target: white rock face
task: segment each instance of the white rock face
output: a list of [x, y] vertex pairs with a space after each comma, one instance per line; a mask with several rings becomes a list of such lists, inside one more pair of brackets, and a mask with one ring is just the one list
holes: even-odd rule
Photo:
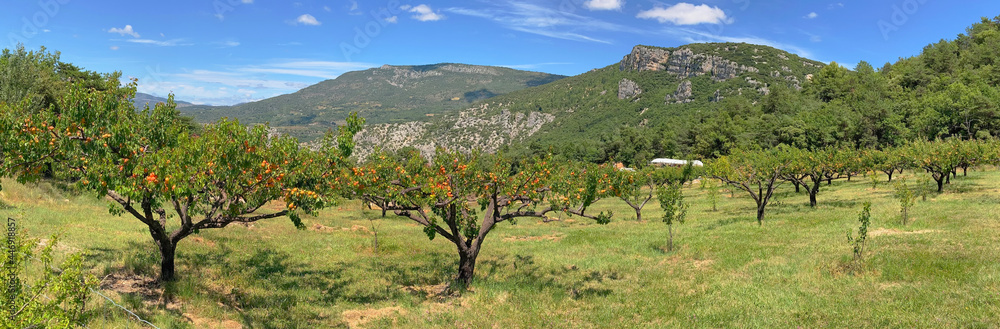
[[521, 141], [537, 133], [544, 125], [553, 121], [555, 116], [543, 112], [513, 113], [506, 109], [501, 110], [499, 114], [489, 115], [489, 104], [467, 109], [456, 116], [445, 118], [437, 123], [413, 122], [398, 124], [387, 124], [368, 126], [355, 137], [357, 145], [355, 152], [359, 159], [365, 159], [372, 154], [377, 145], [386, 151], [393, 152], [408, 146], [416, 147], [425, 157], [432, 156], [438, 147], [465, 152], [476, 150], [489, 153], [497, 152], [501, 147], [515, 141]]

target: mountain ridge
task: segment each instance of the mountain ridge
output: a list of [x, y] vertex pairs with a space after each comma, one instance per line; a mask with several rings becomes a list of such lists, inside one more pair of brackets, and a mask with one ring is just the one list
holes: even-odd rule
[[790, 88], [801, 89], [803, 83], [822, 68], [825, 64], [767, 46], [740, 43], [699, 43], [670, 48], [638, 45], [618, 62], [573, 77], [495, 97], [449, 115], [423, 122], [414, 122], [369, 126], [357, 136], [359, 155], [364, 159], [377, 145], [389, 151], [409, 146], [415, 147], [426, 155], [432, 154], [437, 147], [464, 150], [476, 149], [487, 152], [495, 152], [513, 144], [526, 144], [536, 148], [559, 147], [580, 147], [597, 142], [603, 133], [622, 126], [680, 126], [699, 112], [728, 97], [739, 96], [756, 100], [768, 94], [774, 84], [784, 84]]
[[441, 63], [426, 65], [384, 65], [380, 67], [346, 73], [335, 79], [323, 81], [293, 93], [255, 102], [225, 107], [197, 106], [182, 109], [185, 115], [193, 116], [198, 122], [211, 122], [223, 117], [237, 117], [245, 124], [269, 123], [280, 131], [299, 138], [304, 142], [317, 139], [328, 129], [333, 129], [351, 112], [358, 112], [371, 124], [409, 122], [431, 117], [453, 110], [467, 107], [476, 102], [503, 94], [565, 78], [564, 76], [499, 67], [451, 63]]

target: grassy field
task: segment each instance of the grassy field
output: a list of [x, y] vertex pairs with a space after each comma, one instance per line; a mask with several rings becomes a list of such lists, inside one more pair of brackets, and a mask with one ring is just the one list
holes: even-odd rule
[[[883, 185], [874, 190], [863, 176], [853, 182], [837, 181], [820, 191], [818, 209], [809, 209], [807, 194], [795, 194], [790, 184], [783, 185], [762, 227], [757, 225], [752, 200], [741, 194], [720, 193], [718, 211], [712, 211], [707, 192], [695, 186], [684, 190], [691, 207], [686, 223], [675, 226], [675, 252], [665, 252], [667, 227], [657, 219], [662, 214], [655, 203], [646, 207], [644, 222], [636, 222], [630, 209], [619, 200], [602, 200], [594, 210], [615, 210], [615, 221], [603, 226], [577, 217], [547, 224], [529, 220], [498, 227], [485, 242], [471, 290], [458, 298], [434, 296], [457, 270], [457, 255], [448, 241], [429, 241], [418, 227], [401, 218], [379, 218], [379, 213], [349, 202], [304, 220], [310, 229], [297, 231], [287, 219], [206, 231], [182, 241], [178, 249], [178, 281], [163, 287], [152, 284], [159, 258], [144, 226], [132, 218], [108, 216], [106, 203], [91, 196], [70, 196], [46, 185], [25, 186], [4, 180], [0, 216], [19, 218], [30, 234], [37, 237], [62, 232], [61, 252], [83, 252], [108, 295], [162, 328], [315, 328], [319, 327], [598, 328], [756, 327], [765, 328], [998, 328], [1000, 316], [1000, 174], [993, 168], [957, 178], [944, 194], [931, 194], [912, 208], [910, 225], [902, 226], [891, 186]], [[845, 234], [858, 228], [857, 215], [864, 201], [873, 202], [868, 255], [860, 271], [850, 271], [852, 253]], [[94, 298], [91, 328], [144, 326]], [[373, 249], [372, 223], [378, 228], [379, 246]]]

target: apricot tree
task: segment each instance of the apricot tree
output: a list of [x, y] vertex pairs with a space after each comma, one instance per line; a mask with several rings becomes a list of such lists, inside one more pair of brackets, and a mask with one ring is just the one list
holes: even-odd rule
[[[301, 147], [294, 138], [270, 135], [266, 126], [247, 128], [234, 121], [223, 120], [205, 127], [202, 135], [190, 135], [172, 100], [137, 112], [131, 102], [135, 89], [134, 82], [124, 88], [113, 86], [106, 91], [94, 91], [76, 86], [60, 100], [59, 113], [49, 110], [32, 113], [22, 111], [26, 103], [0, 105], [0, 176], [16, 176], [21, 181], [36, 180], [46, 164], [50, 162], [61, 175], [83, 189], [111, 199], [110, 211], [116, 215], [128, 214], [146, 225], [161, 254], [160, 281], [175, 279], [174, 261], [178, 242], [201, 230], [225, 227], [233, 223], [249, 223], [288, 215], [295, 225], [301, 227], [298, 215], [322, 208], [330, 201], [324, 192], [332, 187], [322, 178], [324, 173], [320, 154]], [[267, 207], [270, 201], [283, 200], [287, 205], [277, 209]]]
[[551, 220], [547, 215], [556, 212], [589, 218], [603, 224], [610, 222], [611, 213], [593, 215], [586, 212], [588, 207], [608, 193], [606, 186], [614, 169], [606, 166], [575, 164], [554, 164], [551, 158], [538, 158], [514, 160], [501, 156], [467, 154], [439, 149], [430, 162], [419, 156], [404, 160], [382, 155], [374, 155], [368, 163], [352, 169], [347, 176], [356, 196], [365, 201], [381, 205], [396, 215], [410, 219], [423, 227], [423, 231], [432, 240], [439, 236], [444, 238], [456, 246], [459, 257], [458, 273], [455, 282], [460, 289], [470, 284], [473, 278], [477, 258], [483, 244], [496, 225], [505, 222], [515, 223], [519, 218], [535, 218]]

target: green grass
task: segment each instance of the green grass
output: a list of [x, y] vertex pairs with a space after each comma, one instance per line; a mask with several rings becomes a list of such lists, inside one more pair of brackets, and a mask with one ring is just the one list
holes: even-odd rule
[[[471, 291], [460, 297], [438, 298], [422, 292], [447, 282], [458, 266], [454, 247], [444, 240], [428, 241], [418, 226], [400, 218], [379, 219], [376, 211], [362, 210], [358, 203], [348, 203], [304, 220], [311, 229], [299, 231], [286, 219], [202, 232], [181, 242], [178, 251], [178, 281], [165, 288], [176, 301], [166, 307], [138, 294], [106, 292], [161, 327], [224, 327], [237, 323], [252, 328], [381, 327], [554, 328], [822, 327], [901, 328], [996, 328], [1000, 320], [1000, 175], [992, 168], [955, 179], [944, 194], [933, 194], [912, 208], [910, 225], [902, 227], [897, 203], [888, 184], [874, 190], [863, 176], [853, 182], [839, 181], [820, 190], [818, 209], [809, 209], [807, 195], [794, 193], [790, 184], [783, 185], [761, 228], [756, 224], [753, 202], [741, 194], [720, 193], [719, 210], [711, 213], [706, 191], [693, 187], [684, 190], [691, 207], [685, 224], [675, 226], [675, 252], [666, 253], [666, 225], [657, 220], [662, 213], [654, 202], [644, 210], [645, 222], [634, 222], [634, 213], [618, 200], [602, 200], [593, 211], [614, 210], [615, 221], [605, 227], [578, 217], [548, 224], [530, 220], [498, 227], [486, 240]], [[0, 201], [15, 208], [0, 208], [0, 216], [18, 217], [34, 237], [63, 232], [64, 252], [83, 251], [98, 278], [114, 273], [154, 277], [159, 258], [145, 228], [136, 220], [108, 215], [105, 202], [88, 196], [67, 196], [52, 188], [20, 185], [6, 180]], [[872, 201], [872, 235], [863, 269], [854, 274], [847, 268], [852, 256], [845, 233], [858, 227], [857, 215], [863, 201]], [[135, 321], [95, 300], [91, 327], [143, 327]], [[370, 219], [378, 219], [379, 251], [373, 251]]]

